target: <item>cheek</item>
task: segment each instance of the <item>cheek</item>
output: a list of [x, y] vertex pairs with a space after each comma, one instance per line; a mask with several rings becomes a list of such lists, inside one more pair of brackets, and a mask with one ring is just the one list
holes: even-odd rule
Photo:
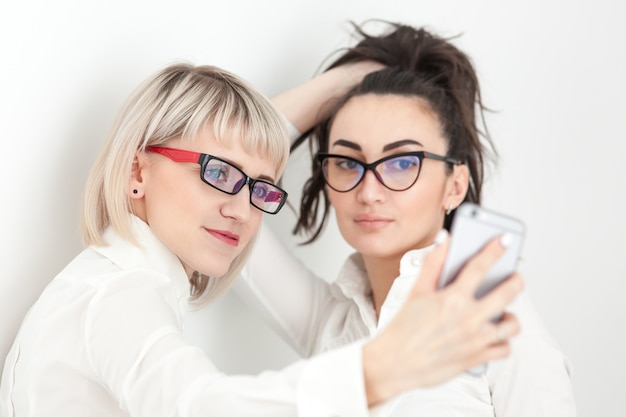
[[248, 222], [246, 222], [241, 234], [241, 240], [243, 244], [242, 249], [249, 244], [251, 239], [258, 231], [264, 216], [263, 212], [255, 208], [252, 208], [253, 211]]
[[350, 192], [344, 193], [339, 193], [327, 187], [326, 189], [329, 201], [337, 217], [341, 217], [347, 210], [355, 204], [354, 198], [352, 195], [354, 194], [354, 190]]
[[398, 209], [402, 211], [404, 218], [411, 222], [418, 223], [424, 227], [432, 226], [439, 228], [443, 225], [443, 213], [442, 209], [445, 193], [445, 185], [442, 183], [438, 184], [428, 184], [415, 190], [411, 193], [399, 196], [396, 202]]
[[249, 232], [250, 234], [254, 234], [259, 228], [264, 216], [264, 213], [256, 208], [252, 208], [252, 213], [249, 222], [247, 222], [246, 228]]
[[179, 221], [183, 221], [186, 217], [190, 217], [199, 210], [207, 209], [206, 204], [202, 202], [202, 197], [206, 192], [205, 188], [207, 185], [201, 182], [201, 180], [190, 173], [179, 169], [155, 169], [151, 173], [145, 184], [145, 199], [146, 209], [148, 213], [157, 214], [161, 216], [174, 217]]
[[156, 206], [161, 205], [169, 207], [180, 205], [192, 205], [188, 198], [194, 194], [189, 189], [188, 184], [177, 182], [172, 178], [167, 178], [165, 175], [164, 177], [152, 182], [145, 187], [145, 195], [146, 205], [151, 206], [155, 209], [159, 207], [153, 207]]

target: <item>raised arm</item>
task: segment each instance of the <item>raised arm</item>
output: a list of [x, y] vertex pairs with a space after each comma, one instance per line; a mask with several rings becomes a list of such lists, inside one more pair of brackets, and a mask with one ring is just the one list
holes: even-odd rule
[[385, 68], [382, 64], [372, 61], [364, 61], [343, 65], [329, 70], [273, 98], [273, 102], [291, 124], [300, 132], [305, 132], [327, 116], [324, 105], [331, 99], [339, 96], [361, 81], [366, 74]]
[[255, 313], [259, 315], [288, 343], [302, 356], [308, 357], [313, 353], [320, 328], [326, 320], [325, 313], [329, 310], [323, 307], [333, 302], [329, 284], [311, 271], [279, 240], [267, 226], [263, 224], [258, 236], [256, 246], [240, 277], [235, 283], [233, 287], [238, 295]]

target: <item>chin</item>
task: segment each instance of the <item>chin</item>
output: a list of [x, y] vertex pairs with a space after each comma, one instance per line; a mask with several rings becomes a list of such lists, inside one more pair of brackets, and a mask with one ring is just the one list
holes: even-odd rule
[[361, 240], [350, 245], [356, 250], [365, 256], [369, 256], [385, 258], [392, 257], [401, 257], [408, 251], [422, 247], [412, 242], [389, 242], [388, 240], [378, 239], [374, 239], [373, 241]]

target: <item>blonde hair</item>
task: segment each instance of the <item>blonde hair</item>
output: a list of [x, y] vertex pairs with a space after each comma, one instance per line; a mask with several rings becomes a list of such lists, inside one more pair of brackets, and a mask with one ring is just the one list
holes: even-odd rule
[[[276, 167], [277, 175], [281, 175], [286, 165], [289, 152], [289, 141], [283, 119], [268, 99], [245, 81], [229, 72], [214, 66], [196, 66], [182, 63], [169, 66], [153, 75], [141, 84], [127, 100], [121, 110], [89, 175], [85, 189], [82, 216], [82, 237], [85, 245], [104, 245], [103, 232], [110, 226], [121, 236], [134, 244], [138, 244], [132, 232], [131, 219], [131, 206], [128, 190], [132, 164], [137, 151], [143, 151], [147, 146], [162, 145], [174, 138], [190, 139], [207, 126], [212, 125], [215, 137], [221, 144], [227, 145], [233, 141], [240, 143], [247, 152], [255, 153], [270, 160]], [[221, 277], [206, 277], [196, 273], [191, 280], [192, 299], [207, 302], [226, 291], [245, 263], [252, 248], [256, 235], [250, 243], [232, 263], [227, 274]]]

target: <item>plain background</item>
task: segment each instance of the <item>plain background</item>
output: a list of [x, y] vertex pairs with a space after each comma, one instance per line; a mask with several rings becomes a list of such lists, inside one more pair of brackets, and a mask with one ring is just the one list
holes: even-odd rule
[[[222, 66], [244, 77], [270, 96], [313, 76], [324, 59], [337, 48], [352, 44], [347, 22], [381, 18], [425, 26], [444, 36], [463, 35], [454, 41], [472, 57], [480, 74], [485, 101], [494, 111], [487, 120], [501, 155], [499, 167], [490, 170], [484, 205], [523, 218], [528, 230], [522, 269], [540, 313], [574, 366], [573, 380], [580, 416], [624, 415], [626, 408], [624, 306], [626, 267], [623, 258], [626, 224], [624, 217], [626, 142], [626, 4], [613, 0], [577, 1], [528, 0], [524, 2], [482, 1], [286, 1], [111, 0], [107, 1], [34, 0], [25, 2], [4, 1], [0, 7], [0, 123], [3, 138], [0, 153], [0, 246], [2, 275], [0, 279], [0, 358], [4, 358], [23, 315], [49, 280], [81, 249], [79, 234], [79, 206], [83, 183], [107, 130], [123, 100], [140, 81], [164, 65], [180, 60]], [[188, 333], [212, 354], [219, 367], [229, 372], [253, 372], [282, 366], [296, 357], [231, 293], [191, 321]], [[330, 281], [349, 251], [331, 223], [322, 241], [314, 247], [294, 249], [300, 257]], [[298, 242], [288, 234], [294, 217], [287, 209], [266, 223], [288, 242]], [[285, 181], [295, 203], [299, 195], [301, 168], [297, 154]]]

